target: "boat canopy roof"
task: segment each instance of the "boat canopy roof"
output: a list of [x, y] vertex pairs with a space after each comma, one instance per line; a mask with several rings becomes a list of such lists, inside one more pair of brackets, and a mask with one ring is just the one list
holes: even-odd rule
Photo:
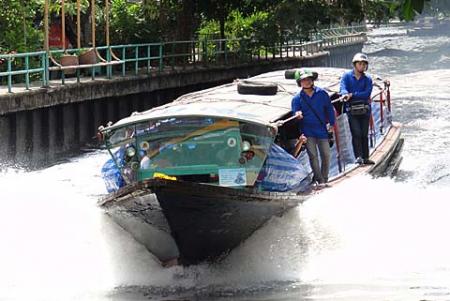
[[[299, 90], [295, 80], [285, 78], [285, 70], [280, 70], [259, 75], [245, 80], [261, 83], [276, 84], [278, 87], [278, 92], [274, 95], [238, 94], [237, 86], [240, 80], [237, 80], [232, 83], [219, 86], [204, 90], [183, 95], [170, 103], [141, 112], [136, 112], [110, 126], [103, 129], [103, 131], [111, 130], [125, 126], [150, 120], [162, 119], [176, 117], [208, 116], [222, 118], [227, 118], [236, 120], [270, 126], [274, 126], [274, 122], [287, 116], [291, 110], [291, 102], [292, 98]], [[346, 70], [341, 68], [316, 68], [312, 67], [311, 70], [318, 73], [318, 78], [315, 82], [316, 85], [328, 91], [329, 95], [339, 92], [339, 80], [341, 76]]]

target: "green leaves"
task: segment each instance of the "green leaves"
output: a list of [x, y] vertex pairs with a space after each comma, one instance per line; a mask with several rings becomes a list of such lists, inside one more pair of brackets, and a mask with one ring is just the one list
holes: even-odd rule
[[396, 15], [402, 20], [410, 21], [414, 19], [417, 15], [422, 13], [426, 5], [430, 3], [430, 0], [392, 0], [388, 1], [367, 1], [373, 3], [375, 2], [387, 4], [389, 7], [391, 16]]
[[2, 52], [13, 51], [24, 52], [41, 48], [42, 33], [39, 29], [35, 27], [33, 22], [39, 5], [34, 1], [18, 0], [14, 1], [8, 0], [0, 0], [0, 7], [2, 8], [0, 11], [0, 48], [2, 48]]
[[403, 0], [401, 1], [400, 10], [400, 14], [399, 16], [403, 19], [409, 21], [413, 19], [418, 14], [422, 13], [424, 6], [426, 2], [429, 2], [429, 0]]

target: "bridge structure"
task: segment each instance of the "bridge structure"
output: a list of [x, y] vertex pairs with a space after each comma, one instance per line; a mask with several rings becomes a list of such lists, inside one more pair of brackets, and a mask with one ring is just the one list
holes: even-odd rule
[[[141, 111], [168, 102], [185, 93], [274, 70], [310, 66], [349, 67], [352, 55], [361, 50], [366, 38], [366, 26], [353, 26], [328, 29], [318, 32], [307, 42], [296, 40], [270, 45], [263, 45], [254, 40], [246, 39], [204, 39], [143, 44], [102, 46], [89, 49], [50, 50], [27, 53], [0, 54], [0, 141], [0, 161], [25, 166], [45, 164], [72, 153], [92, 144], [98, 126], [127, 116], [134, 111]], [[88, 60], [83, 60], [82, 56], [88, 56]]]

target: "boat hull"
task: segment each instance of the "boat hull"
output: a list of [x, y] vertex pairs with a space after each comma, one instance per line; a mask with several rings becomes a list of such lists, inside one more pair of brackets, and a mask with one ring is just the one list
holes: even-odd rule
[[172, 235], [177, 244], [180, 254], [179, 261], [185, 265], [194, 264], [204, 261], [213, 261], [219, 259], [233, 249], [274, 216], [280, 216], [287, 210], [301, 203], [306, 197], [288, 193], [256, 193], [228, 188], [188, 182], [160, 180], [147, 181], [148, 186], [156, 195], [170, 226]]
[[141, 187], [141, 185], [135, 185], [130, 189], [126, 189], [116, 194], [110, 196], [99, 204], [105, 211], [116, 223], [133, 236], [136, 240], [142, 244], [164, 265], [169, 264], [179, 258], [179, 252], [176, 244], [171, 235], [170, 228], [159, 204], [155, 194], [148, 190]]

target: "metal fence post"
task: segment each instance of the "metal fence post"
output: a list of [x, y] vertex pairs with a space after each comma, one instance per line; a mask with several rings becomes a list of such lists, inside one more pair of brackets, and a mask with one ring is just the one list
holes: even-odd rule
[[126, 51], [125, 46], [123, 46], [122, 51], [122, 58], [123, 62], [122, 67], [122, 76], [125, 77], [126, 73]]
[[138, 47], [140, 46], [135, 46], [135, 75], [138, 75], [139, 65], [139, 49]]
[[41, 57], [41, 66], [43, 70], [42, 73], [42, 81], [43, 87], [48, 87], [49, 85], [49, 65], [48, 58], [49, 60], [48, 53], [49, 52], [45, 52]]
[[207, 39], [206, 36], [203, 42], [202, 49], [203, 55], [203, 59], [202, 57], [204, 65], [208, 65], [208, 61], [209, 61], [207, 49], [208, 45], [207, 43]]
[[150, 60], [151, 54], [150, 45], [147, 45], [147, 74], [151, 73], [150, 72], [151, 64]]
[[112, 59], [111, 57], [111, 53], [112, 51], [111, 46], [108, 45], [107, 52], [107, 56], [106, 54], [108, 64], [106, 68], [107, 72], [107, 78], [110, 79], [112, 78], [112, 66], [108, 63], [110, 63]]
[[162, 41], [159, 46], [160, 46], [159, 49], [159, 72], [163, 72], [162, 71], [164, 67], [163, 56], [163, 50], [164, 44]]
[[26, 55], [25, 60], [25, 65], [26, 71], [25, 78], [26, 90], [29, 90], [30, 85], [29, 76], [29, 57], [30, 56]]
[[11, 63], [12, 59], [11, 54], [7, 59], [7, 68], [8, 74], [7, 78], [8, 84], [8, 92], [11, 93], [12, 91], [12, 73], [11, 75], [12, 69], [12, 65]]

